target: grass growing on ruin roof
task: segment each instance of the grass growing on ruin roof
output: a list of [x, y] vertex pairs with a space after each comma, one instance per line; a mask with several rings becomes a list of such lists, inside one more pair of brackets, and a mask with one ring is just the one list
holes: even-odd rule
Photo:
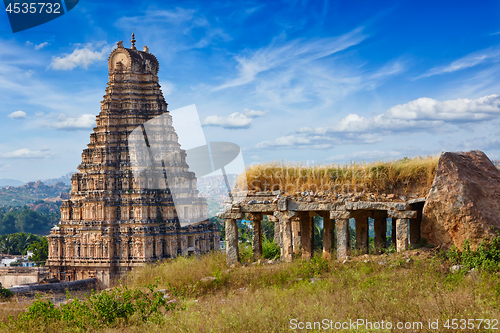
[[419, 157], [402, 159], [388, 162], [354, 163], [343, 165], [325, 165], [309, 166], [302, 164], [297, 164], [281, 162], [274, 162], [255, 165], [248, 168], [244, 174], [238, 178], [238, 186], [244, 188], [245, 181], [249, 190], [261, 191], [280, 190], [290, 194], [295, 194], [295, 192], [310, 191], [317, 192], [326, 190], [337, 193], [347, 193], [352, 192], [395, 193], [401, 194], [418, 191], [426, 194], [430, 188], [435, 176], [439, 156], [423, 158]]

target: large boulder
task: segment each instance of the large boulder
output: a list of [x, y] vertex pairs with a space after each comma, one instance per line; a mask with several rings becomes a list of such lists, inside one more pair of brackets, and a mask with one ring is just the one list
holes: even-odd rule
[[435, 178], [423, 209], [423, 218], [421, 226], [421, 235], [431, 244], [448, 248], [455, 244], [460, 250], [465, 239], [470, 239], [472, 249], [476, 249], [481, 241], [496, 235], [496, 230], [500, 230], [500, 173], [485, 154], [480, 151], [472, 151], [468, 152], [443, 152], [439, 160]]

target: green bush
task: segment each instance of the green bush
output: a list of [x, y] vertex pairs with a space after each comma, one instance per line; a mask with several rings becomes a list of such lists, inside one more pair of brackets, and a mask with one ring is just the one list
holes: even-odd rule
[[479, 245], [476, 251], [472, 251], [470, 248], [470, 240], [464, 240], [462, 251], [454, 246], [447, 253], [447, 257], [453, 264], [462, 265], [469, 270], [473, 268], [486, 270], [492, 272], [500, 269], [500, 236], [496, 236], [488, 242], [483, 240]]
[[244, 242], [246, 243], [240, 243], [238, 244], [239, 248], [239, 260], [241, 263], [245, 263], [252, 262], [253, 260], [253, 253], [251, 244]]
[[9, 289], [3, 287], [1, 283], [0, 284], [0, 300], [6, 300], [12, 297], [13, 295], [12, 291]]
[[30, 331], [35, 328], [39, 329], [53, 327], [91, 331], [104, 327], [112, 327], [133, 322], [149, 322], [160, 324], [163, 319], [163, 314], [167, 311], [175, 309], [175, 303], [168, 304], [161, 291], [155, 291], [158, 283], [147, 285], [147, 291], [135, 289], [116, 287], [109, 291], [103, 291], [99, 293], [92, 292], [85, 300], [81, 301], [67, 294], [67, 302], [58, 308], [49, 300], [38, 299], [28, 306], [26, 312], [21, 313], [17, 319], [12, 318], [6, 324], [11, 331]]
[[273, 239], [270, 240], [263, 234], [262, 252], [263, 258], [268, 259], [278, 259], [280, 256], [280, 250], [281, 252], [279, 245], [276, 244]]

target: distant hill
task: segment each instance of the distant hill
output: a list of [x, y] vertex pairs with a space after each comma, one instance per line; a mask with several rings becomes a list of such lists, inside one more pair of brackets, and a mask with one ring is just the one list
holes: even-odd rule
[[18, 180], [10, 179], [0, 179], [0, 187], [13, 186], [20, 186], [24, 184], [24, 182]]
[[[214, 216], [223, 208], [224, 204], [224, 199], [228, 198], [228, 192], [224, 178], [221, 174], [217, 176], [208, 176], [197, 179], [197, 187], [200, 192], [200, 195], [208, 199], [207, 201], [208, 205], [208, 212], [209, 216]], [[234, 174], [228, 174], [227, 177], [230, 184], [234, 184], [239, 176]]]
[[492, 160], [492, 163], [498, 168], [500, 168], [500, 160]]
[[69, 186], [71, 185], [71, 176], [76, 172], [69, 172], [69, 173], [61, 177], [57, 178], [43, 180], [43, 183], [47, 185], [53, 185], [57, 183], [57, 182], [61, 182]]
[[[21, 206], [26, 205], [33, 206], [33, 209], [41, 208], [45, 208], [51, 211], [58, 207], [63, 199], [69, 199], [69, 195], [70, 187], [62, 182], [58, 182], [52, 185], [48, 185], [40, 181], [35, 182], [29, 182], [21, 186], [9, 186], [0, 188], [0, 206]], [[40, 204], [45, 204], [45, 203], [50, 205], [43, 205], [40, 208]]]

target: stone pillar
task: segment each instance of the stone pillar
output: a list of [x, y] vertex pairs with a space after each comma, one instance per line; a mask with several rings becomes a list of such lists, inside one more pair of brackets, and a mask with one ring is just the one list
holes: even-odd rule
[[228, 265], [234, 264], [238, 262], [239, 260], [238, 236], [238, 229], [236, 219], [226, 219], [225, 222], [226, 249], [226, 261]]
[[295, 214], [295, 212], [289, 211], [283, 211], [281, 212], [275, 212], [274, 214], [279, 220], [281, 227], [282, 245], [281, 250], [282, 248], [281, 256], [283, 261], [292, 262], [293, 258], [292, 232], [291, 219]]
[[[225, 227], [226, 249], [226, 263], [229, 265], [236, 264], [239, 260], [238, 235], [238, 229], [236, 221], [238, 219], [244, 219], [245, 214], [237, 212], [225, 212], [217, 215], [218, 218], [225, 219]], [[182, 241], [179, 237], [178, 243], [182, 243]]]
[[325, 260], [329, 260], [332, 258], [332, 254], [334, 247], [334, 240], [335, 234], [334, 230], [335, 226], [335, 220], [331, 219], [330, 218], [328, 214], [328, 217], [323, 217], [323, 249], [322, 256]]
[[409, 227], [408, 229], [409, 218], [416, 218], [416, 211], [388, 211], [388, 215], [394, 219], [396, 219], [396, 246], [397, 252], [402, 252], [408, 250], [408, 239], [409, 233], [408, 235]]
[[387, 242], [387, 215], [386, 211], [374, 211], [374, 239], [374, 243], [375, 253], [380, 253], [381, 248], [386, 248]]
[[314, 222], [312, 217], [316, 215], [313, 211], [308, 213], [304, 213], [300, 218], [301, 239], [302, 251], [302, 258], [307, 260], [311, 259], [313, 255], [314, 245]]
[[347, 259], [350, 253], [350, 244], [349, 223], [349, 219], [351, 215], [349, 211], [330, 211], [330, 218], [336, 220], [337, 240], [337, 259], [342, 260]]
[[293, 241], [293, 253], [297, 255], [302, 253], [301, 236], [301, 228], [300, 217], [297, 217], [297, 216], [292, 218], [292, 231], [293, 237], [292, 235]]
[[403, 252], [407, 250], [408, 250], [408, 219], [396, 219], [396, 246], [397, 252]]
[[369, 232], [368, 217], [365, 212], [364, 214], [356, 214], [355, 218], [356, 236], [356, 247], [360, 254], [368, 254], [369, 236]]
[[260, 213], [248, 213], [247, 215], [247, 219], [251, 220], [253, 224], [252, 248], [253, 250], [253, 258], [255, 261], [261, 258], [262, 256], [262, 214]]

